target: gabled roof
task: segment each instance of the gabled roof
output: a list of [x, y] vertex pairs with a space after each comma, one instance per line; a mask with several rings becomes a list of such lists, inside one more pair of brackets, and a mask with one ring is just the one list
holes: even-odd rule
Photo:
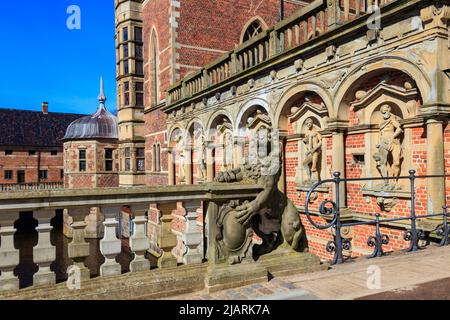
[[62, 147], [63, 142], [60, 140], [64, 137], [66, 130], [70, 123], [84, 116], [80, 114], [58, 113], [50, 112], [47, 115], [39, 111], [34, 111], [14, 109], [0, 109], [0, 146], [18, 146], [41, 147]]

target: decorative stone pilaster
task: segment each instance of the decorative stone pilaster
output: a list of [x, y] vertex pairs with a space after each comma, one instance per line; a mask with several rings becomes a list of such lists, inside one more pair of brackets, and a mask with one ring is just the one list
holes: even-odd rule
[[19, 290], [19, 281], [18, 277], [14, 275], [14, 269], [19, 263], [19, 251], [14, 246], [14, 235], [16, 231], [13, 224], [18, 217], [18, 212], [0, 212], [0, 237], [1, 241], [0, 254], [0, 269], [1, 273], [0, 278], [0, 291]]
[[191, 185], [193, 181], [193, 175], [192, 156], [192, 148], [189, 146], [184, 149], [185, 159], [184, 167], [185, 165], [185, 173], [186, 177], [185, 178], [185, 182], [187, 185]]
[[68, 245], [68, 254], [69, 258], [73, 260], [75, 266], [79, 268], [80, 272], [81, 280], [90, 280], [90, 273], [89, 269], [85, 266], [84, 262], [90, 253], [90, 245], [85, 240], [85, 230], [86, 226], [85, 217], [89, 212], [90, 208], [86, 207], [84, 208], [72, 208], [67, 211], [68, 215], [72, 218], [72, 222], [71, 226], [73, 230], [73, 237], [72, 241]]
[[186, 211], [185, 220], [186, 221], [185, 228], [182, 238], [183, 238], [183, 242], [186, 248], [186, 251], [182, 258], [184, 264], [202, 263], [202, 255], [199, 251], [199, 246], [202, 240], [202, 232], [199, 233], [197, 223], [198, 214], [197, 210], [201, 207], [201, 202], [197, 201], [193, 201], [191, 202], [184, 202], [183, 206]]
[[117, 227], [119, 223], [117, 217], [121, 212], [121, 206], [115, 207], [102, 207], [101, 209], [105, 219], [103, 223], [104, 227], [104, 236], [100, 243], [100, 250], [105, 258], [105, 262], [100, 266], [100, 275], [102, 276], [121, 275], [121, 268], [120, 264], [116, 262], [116, 256], [121, 253], [121, 241], [117, 237], [116, 233]]
[[173, 148], [169, 148], [167, 149], [168, 155], [168, 185], [175, 185], [175, 167], [174, 156], [174, 152]]
[[243, 165], [244, 153], [245, 140], [243, 137], [235, 136], [234, 139], [234, 157], [233, 155], [234, 163], [234, 167], [237, 168]]
[[[333, 148], [332, 167], [333, 172], [341, 172], [341, 178], [345, 178], [345, 167], [346, 163], [345, 148], [344, 133], [346, 128], [346, 124], [338, 120], [333, 120], [328, 122], [328, 126], [332, 133], [332, 144]], [[346, 191], [345, 184], [341, 183], [339, 187], [339, 202], [340, 208], [346, 208]]]
[[213, 150], [214, 152], [214, 147], [211, 141], [210, 140], [207, 144], [206, 152], [206, 156], [207, 176], [207, 182], [212, 182], [214, 179], [214, 157]]
[[149, 260], [145, 256], [146, 252], [150, 247], [150, 241], [145, 232], [146, 226], [149, 218], [144, 215], [149, 209], [149, 205], [136, 205], [131, 207], [131, 210], [134, 216], [133, 222], [134, 226], [134, 230], [133, 234], [130, 239], [130, 245], [131, 249], [135, 255], [134, 259], [130, 264], [130, 272], [136, 272], [145, 271], [150, 269], [150, 264]]
[[158, 239], [158, 247], [162, 250], [162, 254], [158, 261], [158, 267], [162, 268], [173, 267], [177, 267], [177, 261], [176, 257], [172, 254], [172, 250], [177, 244], [177, 239], [176, 235], [172, 231], [172, 226], [171, 226], [173, 218], [172, 211], [176, 209], [176, 203], [168, 203], [166, 204], [158, 204], [157, 207], [161, 213], [160, 217], [161, 229]]
[[[444, 146], [443, 127], [443, 121], [439, 119], [427, 119], [427, 175], [445, 175], [445, 170]], [[438, 214], [442, 212], [442, 208], [445, 204], [446, 195], [445, 178], [441, 177], [442, 178], [427, 178], [427, 185], [428, 214]], [[442, 220], [442, 217], [434, 217], [435, 220]]]
[[38, 244], [33, 249], [33, 260], [39, 267], [38, 272], [33, 275], [33, 282], [34, 286], [50, 285], [56, 283], [56, 276], [54, 272], [50, 270], [50, 265], [56, 258], [56, 248], [51, 244], [50, 235], [53, 228], [50, 223], [51, 219], [55, 216], [55, 210], [41, 210], [34, 212], [34, 218], [38, 220], [38, 226], [36, 227], [39, 237]]

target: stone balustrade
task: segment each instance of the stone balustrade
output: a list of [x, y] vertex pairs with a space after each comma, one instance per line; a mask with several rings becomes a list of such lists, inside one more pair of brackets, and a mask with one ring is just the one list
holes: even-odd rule
[[[90, 213], [90, 207], [98, 207], [104, 217], [104, 228], [103, 237], [99, 242], [99, 251], [105, 260], [100, 267], [100, 277], [115, 276], [122, 274], [122, 267], [116, 260], [123, 250], [122, 242], [118, 235], [119, 215], [123, 206], [127, 206], [132, 212], [133, 231], [129, 240], [130, 247], [133, 257], [129, 267], [131, 273], [150, 270], [150, 238], [146, 231], [150, 207], [159, 209], [157, 245], [162, 254], [156, 257], [158, 268], [177, 267], [177, 258], [171, 253], [177, 242], [177, 236], [172, 230], [172, 211], [177, 208], [177, 203], [181, 203], [186, 213], [185, 231], [181, 239], [186, 249], [182, 259], [183, 264], [193, 264], [202, 263], [203, 255], [199, 247], [205, 237], [197, 226], [199, 207], [207, 208], [210, 201], [223, 202], [232, 199], [253, 199], [261, 189], [258, 185], [234, 185], [207, 184], [201, 185], [150, 188], [152, 187], [115, 188], [88, 190], [69, 190], [10, 192], [0, 194], [0, 291], [19, 290], [19, 276], [15, 272], [20, 262], [20, 256], [18, 238], [15, 239], [16, 226], [19, 217], [30, 215], [37, 221], [38, 242], [33, 249], [33, 260], [39, 269], [33, 276], [33, 286], [38, 287], [56, 284], [55, 272], [51, 266], [56, 258], [56, 252], [66, 252], [73, 267], [69, 274], [74, 270], [80, 281], [88, 281], [93, 275], [86, 262], [93, 252], [92, 242], [87, 240], [85, 229], [87, 225], [86, 218]], [[51, 221], [55, 216], [55, 212], [64, 210], [70, 218], [70, 226], [73, 230], [72, 238], [64, 248], [52, 245], [51, 236], [53, 227]]]

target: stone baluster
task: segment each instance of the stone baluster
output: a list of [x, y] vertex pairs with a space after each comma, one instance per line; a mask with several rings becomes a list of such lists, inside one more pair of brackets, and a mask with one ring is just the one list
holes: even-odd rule
[[146, 259], [145, 255], [147, 251], [150, 247], [150, 241], [145, 232], [146, 225], [148, 218], [144, 215], [149, 209], [149, 205], [135, 205], [131, 207], [132, 214], [133, 212], [135, 218], [133, 219], [134, 229], [133, 235], [130, 238], [130, 246], [135, 255], [134, 259], [130, 264], [130, 272], [138, 272], [148, 270], [150, 269], [150, 263], [148, 259]]
[[176, 209], [176, 203], [168, 203], [166, 204], [158, 204], [157, 207], [161, 213], [160, 217], [161, 225], [161, 230], [159, 234], [158, 241], [158, 247], [162, 250], [162, 254], [157, 263], [159, 268], [176, 267], [177, 265], [177, 260], [172, 253], [172, 249], [177, 245], [177, 239], [176, 235], [172, 231], [172, 226], [171, 226], [173, 218], [172, 211]]
[[185, 229], [182, 238], [183, 238], [183, 242], [186, 248], [186, 252], [183, 256], [183, 263], [187, 264], [202, 263], [202, 254], [199, 250], [199, 246], [203, 238], [202, 236], [202, 232], [198, 230], [197, 222], [198, 214], [197, 210], [201, 207], [201, 202], [197, 201], [191, 201], [189, 202], [184, 202], [183, 205], [186, 211], [185, 220]]
[[0, 269], [1, 273], [0, 278], [0, 291], [19, 290], [19, 281], [18, 277], [14, 275], [14, 269], [19, 263], [19, 251], [14, 246], [14, 235], [16, 231], [13, 224], [18, 217], [18, 212], [0, 212], [0, 237], [1, 241], [0, 254]]
[[50, 270], [50, 265], [56, 258], [56, 247], [52, 245], [50, 235], [53, 228], [50, 223], [51, 219], [55, 216], [55, 210], [40, 210], [35, 212], [34, 213], [34, 218], [38, 220], [38, 226], [35, 228], [39, 236], [37, 245], [33, 249], [33, 260], [39, 267], [38, 272], [33, 275], [33, 282], [34, 286], [50, 285], [56, 283], [56, 276], [54, 272]]
[[121, 212], [121, 206], [116, 206], [114, 207], [102, 207], [101, 210], [106, 220], [103, 222], [104, 228], [104, 236], [100, 243], [100, 252], [105, 256], [105, 261], [100, 267], [100, 275], [102, 276], [121, 275], [121, 267], [119, 263], [115, 259], [117, 255], [121, 253], [121, 240], [118, 239], [116, 233], [117, 227], [119, 223], [117, 217]]
[[87, 225], [85, 221], [85, 217], [90, 213], [90, 208], [87, 207], [83, 208], [72, 208], [68, 209], [68, 214], [72, 219], [71, 225], [73, 232], [73, 237], [72, 241], [68, 245], [68, 257], [74, 261], [74, 266], [78, 267], [80, 271], [80, 279], [81, 281], [90, 279], [90, 273], [89, 269], [85, 266], [84, 262], [90, 253], [90, 247], [89, 243], [85, 241], [85, 229]]

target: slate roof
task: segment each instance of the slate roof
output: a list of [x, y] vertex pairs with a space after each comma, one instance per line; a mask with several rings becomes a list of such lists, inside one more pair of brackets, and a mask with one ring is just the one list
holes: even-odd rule
[[67, 127], [74, 121], [86, 115], [81, 114], [57, 113], [51, 112], [45, 114], [40, 111], [35, 111], [12, 109], [0, 109], [0, 146], [19, 146], [42, 147], [62, 147], [63, 143], [62, 138], [64, 137]]

